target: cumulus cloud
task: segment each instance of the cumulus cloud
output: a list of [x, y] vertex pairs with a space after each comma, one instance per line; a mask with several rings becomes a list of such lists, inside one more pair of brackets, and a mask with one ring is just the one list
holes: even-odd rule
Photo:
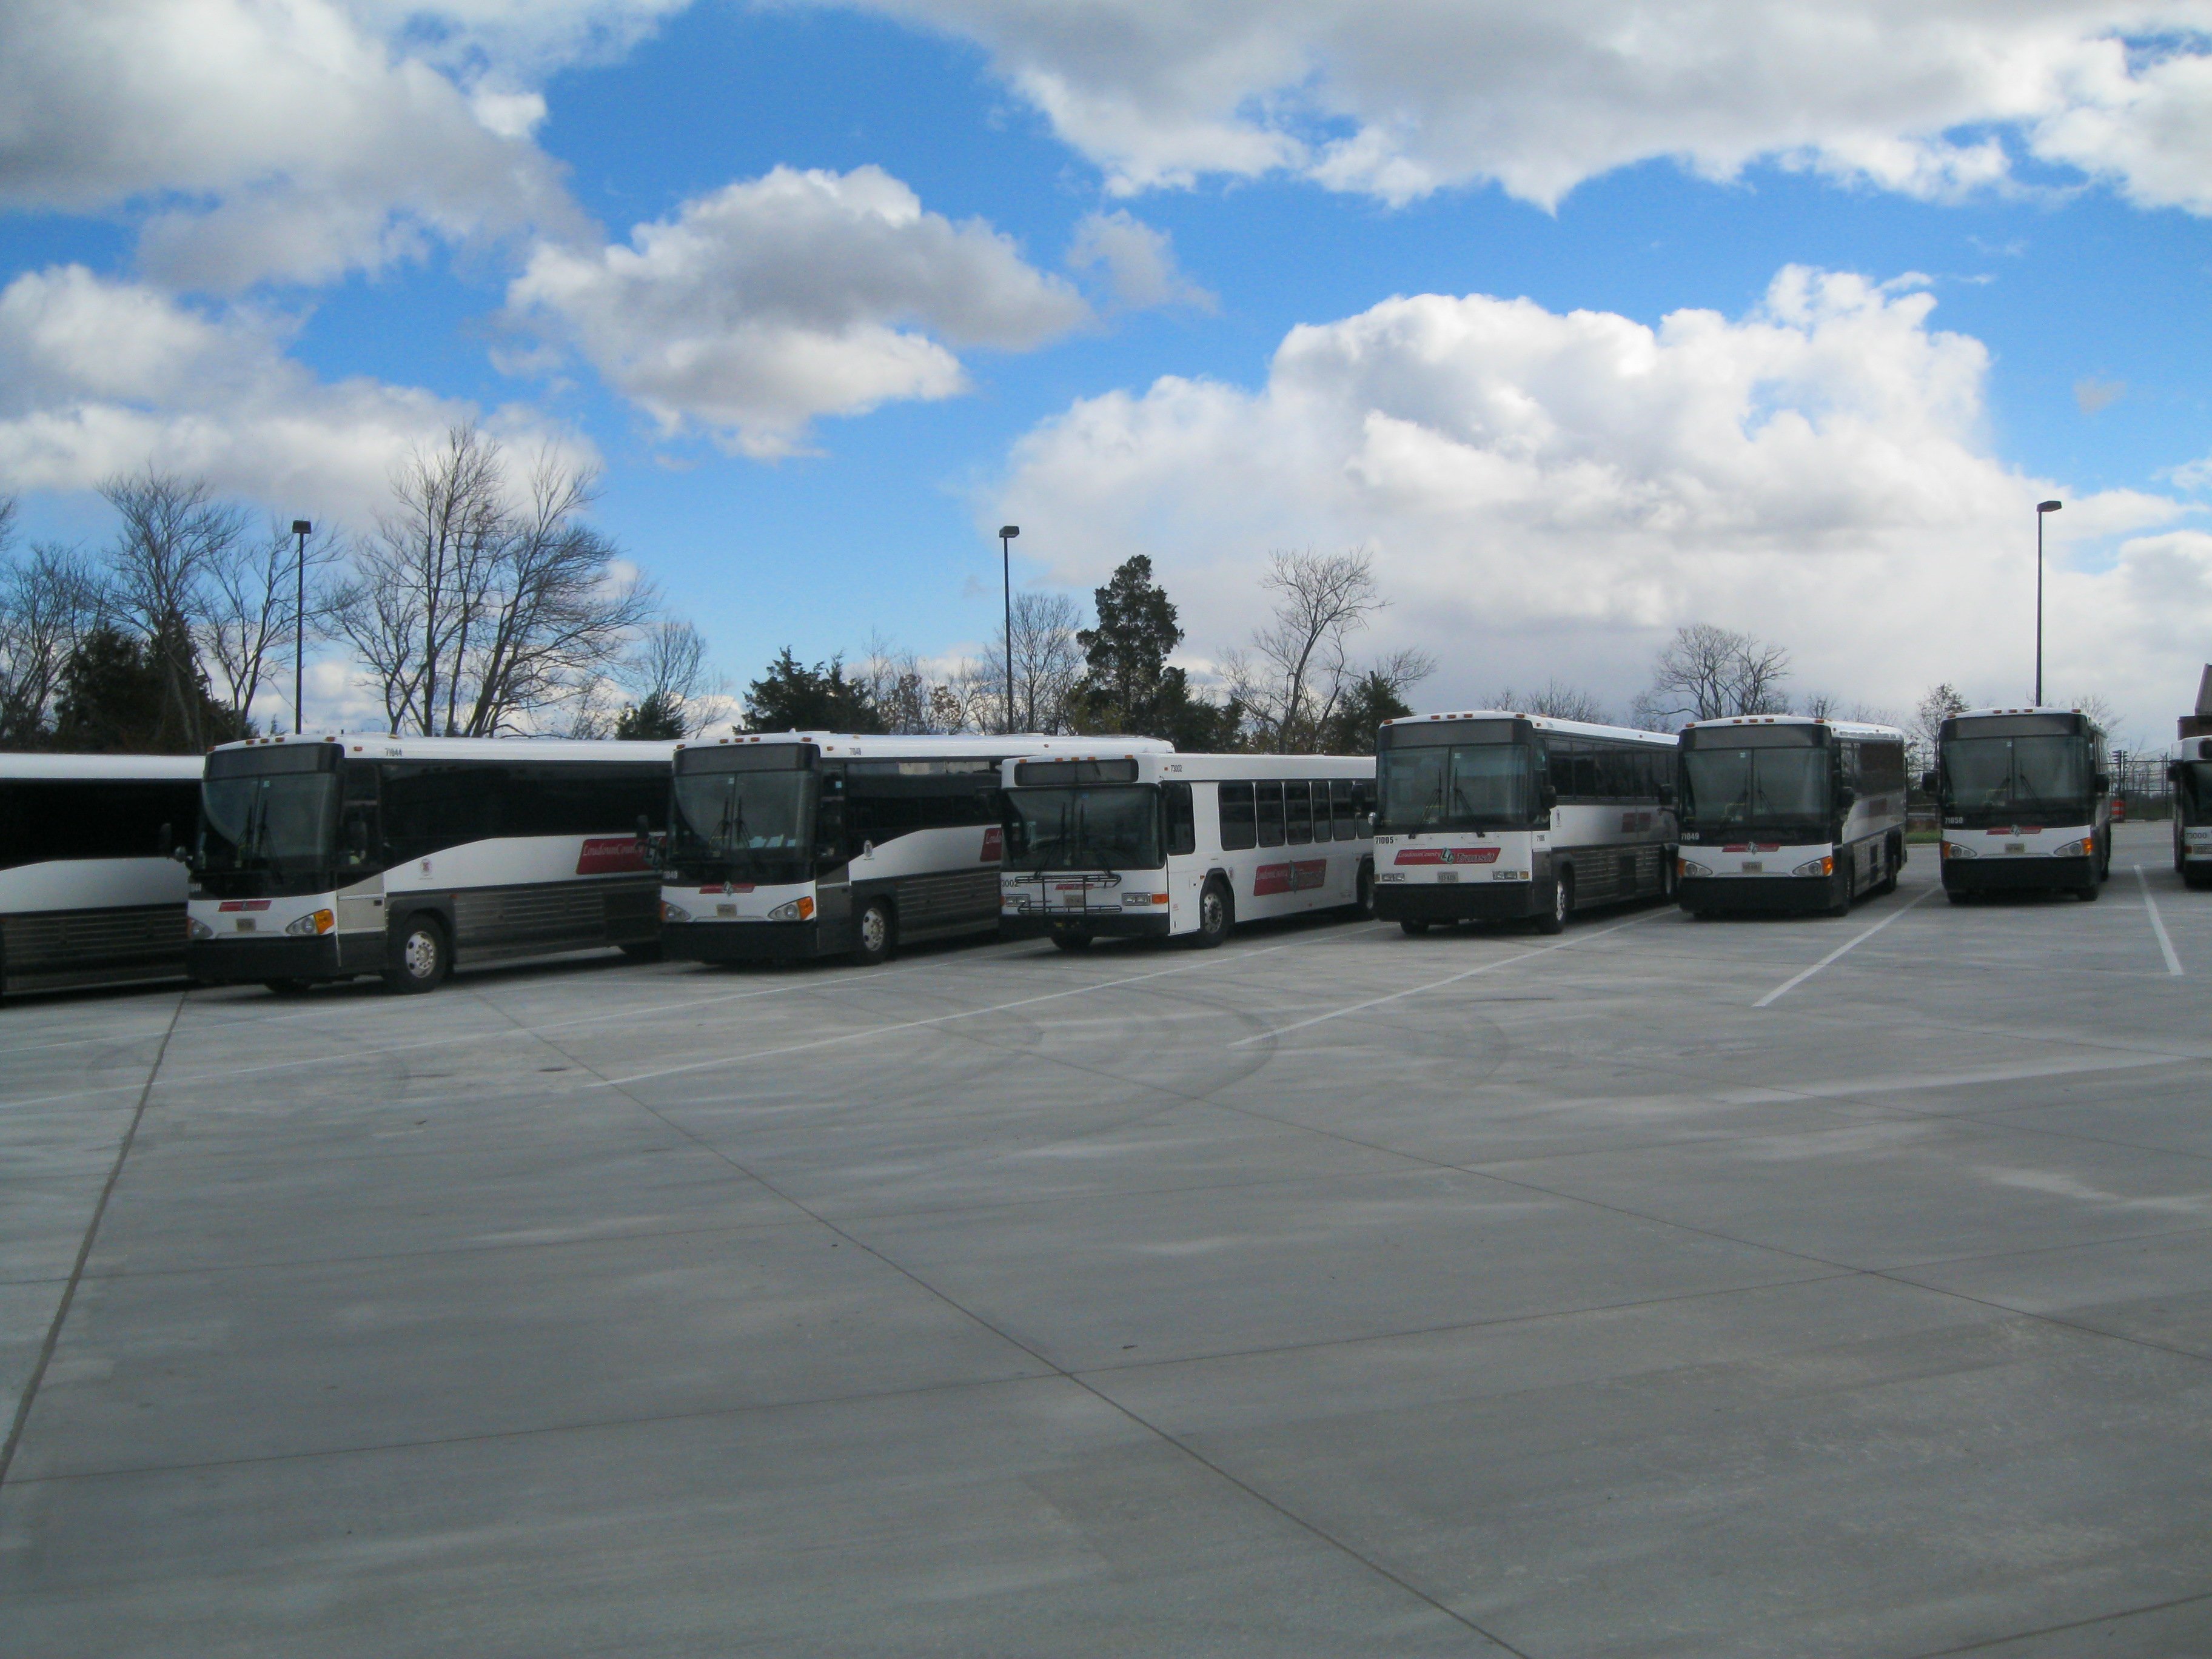
[[1137, 220], [1125, 211], [1089, 213], [1079, 222], [1066, 259], [1070, 268], [1079, 270], [1103, 270], [1117, 307], [1130, 311], [1177, 304], [1210, 312], [1217, 308], [1215, 296], [1188, 279], [1178, 268], [1168, 234]]
[[746, 453], [775, 457], [799, 447], [813, 417], [862, 412], [892, 399], [946, 398], [966, 387], [957, 347], [1026, 349], [1085, 324], [1090, 310], [1069, 284], [1025, 263], [1012, 240], [978, 220], [958, 224], [925, 210], [908, 186], [874, 167], [844, 173], [781, 168], [686, 203], [673, 219], [635, 226], [629, 243], [592, 250], [540, 245], [508, 291], [514, 317], [577, 349], [614, 387], [649, 412], [667, 432], [702, 426]]
[[[412, 448], [436, 441], [451, 424], [476, 417], [469, 404], [361, 377], [327, 383], [283, 354], [292, 328], [289, 319], [250, 310], [200, 311], [143, 286], [103, 278], [76, 265], [24, 274], [0, 290], [0, 489], [84, 489], [106, 477], [147, 465], [208, 477], [218, 489], [260, 500], [282, 511], [362, 524], [386, 501], [392, 465]], [[487, 424], [527, 442], [544, 436], [520, 411], [506, 411]]]
[[481, 54], [472, 90], [423, 56], [397, 48], [335, 0], [15, 0], [0, 9], [0, 206], [84, 212], [131, 206], [148, 212], [143, 254], [150, 270], [173, 281], [210, 289], [237, 289], [268, 276], [315, 283], [414, 253], [428, 237], [454, 239], [580, 222], [553, 165], [527, 138], [544, 106], [526, 87], [500, 83], [496, 66]]
[[[1254, 580], [1271, 548], [1368, 546], [1394, 600], [1374, 643], [1429, 647], [1444, 665], [1424, 700], [1437, 707], [1560, 672], [1624, 704], [1644, 683], [1651, 653], [1678, 625], [1704, 620], [1749, 629], [1793, 648], [1802, 688], [1893, 706], [1944, 678], [1991, 697], [2022, 695], [2031, 666], [2034, 501], [2062, 488], [2011, 471], [1990, 453], [1983, 428], [1987, 352], [1977, 340], [1929, 326], [1934, 298], [1921, 289], [1790, 267], [1747, 316], [1678, 311], [1653, 325], [1607, 312], [1553, 313], [1527, 300], [1429, 295], [1393, 299], [1342, 321], [1292, 330], [1258, 391], [1180, 377], [1083, 401], [1024, 437], [983, 518], [1022, 522], [1032, 556], [1054, 558], [1058, 580], [1089, 586], [1132, 551], [1149, 552], [1184, 606], [1194, 647], [1217, 652], [1243, 638], [1261, 606]], [[2212, 615], [2209, 538], [2176, 526], [2185, 504], [2155, 495], [2112, 490], [2074, 500], [2053, 521], [2049, 678], [2104, 690], [2148, 718], [2190, 684]]]
[[2138, 201], [2212, 210], [2212, 59], [2203, 49], [2212, 12], [2199, 0], [2059, 0], [1996, 7], [1974, 0], [1750, 0], [1720, 7], [1704, 0], [1557, 0], [1536, 9], [1520, 0], [1221, 0], [1204, 7], [1110, 0], [1070, 7], [1038, 0], [866, 0], [875, 9], [981, 42], [1010, 84], [1124, 191], [1220, 175], [1298, 172], [1328, 186], [1405, 202], [1445, 185], [1495, 180], [1515, 196], [1549, 207], [1584, 179], [1662, 156], [1723, 179], [1765, 157], [1922, 196], [1943, 196], [2003, 179], [2012, 167], [2005, 140], [2039, 158], [2113, 179]]

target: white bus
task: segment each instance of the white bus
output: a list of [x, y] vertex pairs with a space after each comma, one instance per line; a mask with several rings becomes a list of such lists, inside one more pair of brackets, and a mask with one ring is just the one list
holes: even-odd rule
[[2166, 751], [2168, 774], [2173, 789], [2172, 835], [2175, 868], [2190, 888], [2212, 885], [2212, 738], [2192, 737], [2173, 743]]
[[0, 994], [183, 976], [187, 872], [173, 854], [191, 830], [198, 811], [201, 757], [0, 754]]
[[1948, 899], [1955, 905], [1981, 893], [2066, 890], [2086, 900], [2095, 901], [2110, 866], [2110, 780], [2103, 769], [2104, 736], [2091, 719], [2077, 710], [2034, 707], [1969, 711], [1945, 720], [1939, 727], [1936, 769], [1922, 781], [1938, 802], [1942, 829], [1941, 878]]
[[1669, 890], [1674, 839], [1674, 740], [1664, 734], [1492, 710], [1407, 717], [1385, 722], [1377, 732], [1381, 807], [1376, 830], [1376, 914], [1414, 934], [1465, 921], [1533, 920], [1539, 931], [1557, 933], [1576, 909], [1665, 895]]
[[[899, 943], [996, 930], [1001, 830], [1000, 766], [1010, 756], [1092, 749], [1102, 740], [1029, 735], [899, 737], [797, 732], [692, 741], [677, 750], [660, 894], [663, 947], [672, 958], [712, 962], [788, 961], [847, 952], [866, 963], [881, 963]], [[1110, 739], [1120, 750], [1170, 751], [1159, 739]]]
[[1905, 860], [1907, 789], [1904, 733], [1890, 726], [1794, 715], [1759, 715], [1693, 721], [1680, 732], [1679, 902], [1693, 916], [1723, 911], [1847, 913], [1858, 896], [1893, 890]]
[[1049, 938], [1063, 950], [1085, 950], [1097, 937], [1185, 938], [1199, 947], [1217, 946], [1238, 923], [1335, 908], [1364, 915], [1373, 901], [1374, 759], [1364, 757], [1217, 755], [1131, 751], [1121, 740], [1092, 741], [1088, 753], [1011, 760], [1004, 770], [1006, 835], [1000, 891], [1002, 935]]
[[658, 883], [650, 866], [650, 837], [665, 825], [672, 743], [452, 738], [331, 733], [222, 744], [207, 755], [191, 896], [187, 968], [195, 980], [260, 983], [287, 992], [312, 982], [378, 974], [397, 992], [434, 989], [453, 966], [601, 946], [646, 956], [656, 949]]

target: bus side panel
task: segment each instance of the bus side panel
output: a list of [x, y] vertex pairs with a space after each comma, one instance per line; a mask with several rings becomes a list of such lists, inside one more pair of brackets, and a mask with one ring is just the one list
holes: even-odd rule
[[634, 835], [499, 838], [442, 848], [386, 872], [388, 913], [395, 924], [410, 911], [414, 896], [434, 895], [449, 901], [455, 962], [651, 941], [657, 934], [659, 884]]
[[[1576, 908], [1619, 903], [1664, 892], [1673, 839], [1673, 814], [1653, 805], [1632, 801], [1561, 804], [1553, 809], [1550, 852], [1553, 867], [1573, 870]], [[1534, 884], [1548, 891], [1548, 880]]]
[[854, 907], [887, 890], [896, 908], [899, 937], [914, 939], [997, 928], [1000, 907], [1000, 825], [994, 824], [933, 828], [912, 831], [875, 844], [873, 850], [852, 860]]
[[168, 858], [49, 860], [0, 872], [0, 987], [15, 989], [50, 988], [183, 975], [185, 931], [184, 903], [190, 882], [184, 866]]

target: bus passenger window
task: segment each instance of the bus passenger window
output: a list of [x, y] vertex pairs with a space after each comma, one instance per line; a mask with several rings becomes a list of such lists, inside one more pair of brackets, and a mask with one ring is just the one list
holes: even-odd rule
[[1377, 780], [1372, 778], [1352, 780], [1352, 808], [1357, 835], [1363, 838], [1370, 832], [1367, 820], [1377, 812], [1379, 799]]
[[1167, 833], [1167, 852], [1170, 856], [1193, 854], [1196, 844], [1192, 787], [1188, 783], [1169, 782], [1163, 788]]
[[1310, 786], [1312, 802], [1313, 838], [1316, 842], [1327, 842], [1334, 838], [1332, 821], [1329, 783], [1326, 781], [1314, 781]]
[[1285, 843], [1283, 787], [1279, 782], [1263, 782], [1255, 786], [1257, 811], [1258, 845], [1262, 848], [1279, 847]]
[[1335, 840], [1346, 841], [1355, 839], [1359, 832], [1354, 823], [1355, 814], [1353, 801], [1354, 783], [1352, 780], [1337, 779], [1329, 784]]
[[1285, 811], [1285, 842], [1290, 844], [1306, 844], [1315, 839], [1309, 784], [1302, 781], [1282, 784]]
[[1249, 782], [1224, 782], [1218, 785], [1218, 805], [1221, 846], [1224, 850], [1243, 850], [1256, 846], [1254, 786]]

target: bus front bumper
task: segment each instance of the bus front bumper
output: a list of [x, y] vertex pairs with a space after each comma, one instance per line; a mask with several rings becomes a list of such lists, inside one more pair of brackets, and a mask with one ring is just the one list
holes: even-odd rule
[[1826, 911], [1838, 901], [1843, 877], [1797, 877], [1777, 875], [1715, 878], [1684, 877], [1678, 881], [1676, 894], [1680, 908], [1686, 912], [1722, 911], [1770, 915], [1804, 915]]
[[185, 972], [191, 980], [210, 984], [258, 983], [276, 980], [331, 980], [382, 971], [388, 955], [386, 936], [380, 932], [302, 937], [230, 938], [190, 941], [185, 947]]
[[1166, 914], [1131, 914], [1103, 909], [1074, 915], [1037, 912], [1021, 913], [1002, 912], [1000, 920], [1000, 936], [1004, 941], [1042, 939], [1059, 933], [1100, 938], [1167, 939], [1171, 935], [1170, 917]]
[[825, 940], [818, 920], [791, 922], [754, 921], [663, 922], [659, 934], [664, 958], [716, 963], [802, 961], [833, 953], [836, 947]]
[[1948, 892], [1980, 893], [2076, 890], [2094, 884], [2094, 860], [2087, 858], [2011, 857], [1949, 858], [1942, 860], [1942, 883]]
[[1551, 902], [1549, 882], [1532, 880], [1460, 884], [1377, 883], [1374, 889], [1374, 913], [1378, 921], [1425, 922], [1444, 925], [1463, 921], [1497, 921], [1527, 919], [1547, 912]]

